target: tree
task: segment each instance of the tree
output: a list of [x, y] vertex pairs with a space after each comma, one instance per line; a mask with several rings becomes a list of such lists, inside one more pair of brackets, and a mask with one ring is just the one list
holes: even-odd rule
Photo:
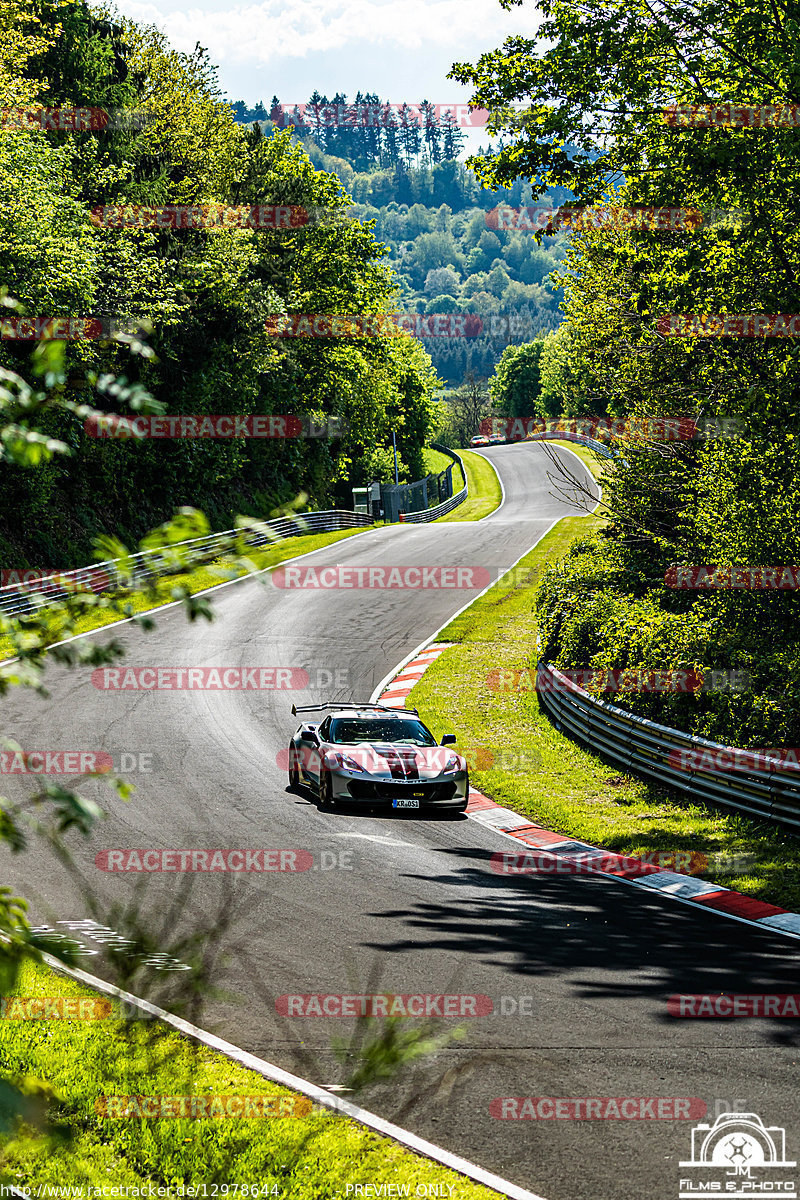
[[439, 267], [448, 267], [459, 270], [463, 263], [463, 259], [452, 235], [448, 233], [438, 232], [424, 233], [416, 238], [412, 251], [407, 257], [406, 269], [421, 285], [430, 270]]
[[422, 140], [420, 127], [415, 115], [405, 102], [401, 108], [399, 116], [399, 141], [405, 156], [405, 163], [408, 168], [420, 151]]
[[459, 156], [465, 137], [451, 111], [447, 110], [442, 116], [441, 122], [442, 126], [442, 159], [453, 162]]
[[493, 266], [486, 279], [486, 287], [491, 293], [501, 299], [511, 281], [510, 276], [503, 266], [498, 262]]
[[533, 415], [551, 415], [540, 400], [541, 382], [540, 363], [545, 339], [537, 339], [529, 343], [507, 346], [495, 368], [495, 372], [488, 382], [488, 391], [492, 399], [495, 412], [500, 416], [529, 418]]
[[396, 167], [399, 162], [399, 123], [397, 115], [387, 104], [382, 110], [381, 121], [383, 132], [381, 161], [389, 166]]
[[436, 163], [440, 161], [440, 150], [441, 130], [435, 107], [431, 102], [424, 100], [421, 104], [424, 124], [423, 133], [425, 144], [428, 150], [431, 163]]
[[[537, 40], [514, 39], [514, 50], [485, 55], [477, 66], [454, 67], [454, 77], [475, 87], [473, 99], [493, 111], [492, 127], [511, 135], [501, 153], [474, 164], [485, 183], [509, 183], [524, 171], [542, 188], [570, 187], [580, 203], [741, 210], [752, 219], [670, 233], [623, 223], [572, 233], [562, 276], [567, 327], [548, 342], [542, 356], [543, 385], [557, 373], [564, 402], [639, 422], [624, 440], [603, 494], [611, 518], [603, 538], [545, 581], [541, 608], [546, 653], [565, 666], [567, 654], [597, 655], [595, 664], [672, 666], [687, 661], [753, 667], [753, 693], [728, 699], [628, 697], [624, 701], [658, 720], [668, 716], [696, 732], [741, 746], [790, 743], [800, 731], [796, 665], [800, 662], [798, 597], [757, 592], [680, 593], [664, 586], [665, 571], [675, 563], [795, 562], [800, 551], [800, 409], [800, 354], [793, 338], [680, 336], [658, 319], [680, 314], [795, 312], [797, 301], [797, 212], [800, 208], [800, 154], [786, 114], [769, 129], [717, 124], [682, 125], [677, 115], [664, 121], [665, 105], [707, 106], [765, 104], [779, 106], [798, 102], [796, 61], [782, 13], [766, 0], [746, 5], [700, 3], [679, 13], [664, 0], [640, 8], [612, 0], [591, 0], [579, 9], [560, 0], [546, 0]], [[739, 436], [670, 441], [653, 431], [653, 416], [741, 420]], [[525, 120], [510, 106], [527, 103]]]
[[[66, 566], [87, 561], [96, 532], [140, 537], [182, 505], [199, 505], [224, 529], [244, 507], [260, 514], [305, 492], [313, 506], [325, 507], [344, 498], [347, 472], [371, 439], [383, 436], [385, 407], [400, 391], [428, 390], [431, 361], [406, 342], [402, 350], [379, 338], [315, 341], [269, 338], [264, 327], [267, 315], [289, 311], [338, 313], [394, 311], [395, 288], [370, 229], [346, 216], [348, 203], [335, 176], [317, 169], [290, 131], [243, 129], [219, 91], [205, 52], [174, 52], [158, 31], [134, 23], [98, 29], [88, 9], [71, 6], [65, 33], [52, 13], [50, 40], [20, 42], [6, 75], [27, 99], [24, 70], [57, 102], [120, 100], [153, 116], [143, 130], [97, 136], [5, 130], [0, 138], [0, 274], [32, 315], [148, 317], [155, 358], [126, 360], [130, 387], [146, 388], [173, 413], [340, 415], [348, 405], [363, 429], [336, 441], [175, 440], [102, 441], [86, 436], [81, 419], [68, 409], [48, 412], [48, 435], [73, 447], [73, 463], [55, 458], [34, 474], [7, 464], [1, 467], [0, 538], [13, 560]], [[241, 228], [138, 228], [97, 224], [89, 214], [94, 205], [292, 205], [332, 217], [291, 231]], [[65, 345], [70, 387], [81, 387], [87, 370], [113, 378], [122, 371], [122, 343], [90, 340]], [[0, 338], [0, 368], [26, 371], [26, 347]], [[415, 424], [405, 452], [410, 462], [425, 443]], [[35, 26], [20, 16], [20, 28], [33, 35]], [[329, 159], [345, 176], [348, 164]]]
[[479, 432], [480, 422], [489, 414], [489, 397], [486, 378], [475, 375], [470, 369], [465, 376], [459, 388], [450, 394], [447, 399], [449, 410], [446, 427], [455, 447], [467, 447], [470, 439]]
[[424, 309], [426, 313], [452, 313], [460, 311], [458, 302], [454, 296], [447, 294], [438, 294], [428, 302]]
[[424, 289], [429, 296], [437, 296], [447, 293], [453, 293], [460, 287], [460, 276], [450, 267], [439, 267], [431, 270], [426, 274]]

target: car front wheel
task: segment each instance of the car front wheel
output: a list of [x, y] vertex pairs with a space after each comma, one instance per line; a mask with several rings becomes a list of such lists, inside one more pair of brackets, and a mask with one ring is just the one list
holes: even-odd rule
[[333, 793], [332, 781], [329, 772], [321, 775], [319, 795], [321, 808], [329, 809], [333, 809], [335, 804]]

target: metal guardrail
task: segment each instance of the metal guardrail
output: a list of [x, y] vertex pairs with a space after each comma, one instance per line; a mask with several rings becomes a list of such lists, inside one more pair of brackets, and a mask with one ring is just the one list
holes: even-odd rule
[[468, 490], [466, 485], [461, 491], [439, 505], [433, 508], [420, 512], [403, 514], [403, 523], [425, 523], [433, 521], [456, 508], [467, 498]]
[[427, 523], [447, 514], [466, 500], [468, 495], [468, 489], [467, 474], [460, 456], [455, 452], [437, 443], [432, 443], [431, 447], [451, 457], [460, 467], [464, 481], [463, 489], [442, 503], [430, 509], [419, 512], [403, 514], [403, 523]]
[[[78, 590], [90, 590], [98, 593], [112, 591], [123, 586], [135, 586], [164, 574], [186, 571], [187, 566], [212, 561], [238, 543], [254, 548], [310, 533], [371, 526], [374, 522], [370, 516], [348, 510], [334, 509], [259, 522], [259, 529], [230, 530], [133, 553], [129, 557], [101, 561], [84, 568], [56, 572], [27, 582], [12, 582], [0, 588], [0, 612], [9, 616], [27, 614], [61, 601]], [[179, 561], [175, 555], [176, 549], [184, 551]]]
[[614, 458], [618, 455], [609, 449], [604, 443], [591, 437], [565, 432], [544, 433], [531, 435], [524, 440], [531, 441], [541, 440], [546, 441], [567, 441], [583, 445], [593, 450], [602, 456], [608, 458]]
[[693, 736], [630, 713], [590, 695], [546, 661], [537, 663], [536, 687], [540, 702], [558, 729], [626, 771], [635, 771], [654, 783], [670, 785], [695, 799], [710, 801], [757, 817], [769, 818], [800, 831], [800, 773], [795, 773], [793, 778], [785, 771], [752, 768], [729, 770], [680, 769], [668, 761], [670, 755], [682, 751], [687, 753], [707, 751], [712, 755], [733, 752], [734, 748]]

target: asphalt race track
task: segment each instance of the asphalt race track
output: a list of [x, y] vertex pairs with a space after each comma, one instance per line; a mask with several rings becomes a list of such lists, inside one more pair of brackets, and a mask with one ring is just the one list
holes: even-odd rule
[[[296, 724], [289, 706], [329, 698], [366, 700], [388, 672], [481, 589], [287, 590], [249, 580], [223, 588], [215, 596], [216, 622], [188, 625], [179, 608], [165, 611], [149, 635], [127, 624], [116, 628], [131, 666], [295, 667], [338, 674], [342, 685], [309, 690], [131, 691], [97, 689], [89, 671], [48, 670], [49, 700], [21, 690], [4, 699], [5, 731], [27, 750], [104, 750], [152, 768], [130, 773], [138, 792], [125, 804], [93, 780], [85, 792], [102, 798], [109, 815], [89, 841], [69, 835], [79, 877], [73, 877], [42, 845], [12, 858], [4, 848], [4, 882], [30, 898], [35, 919], [56, 929], [92, 915], [79, 878], [87, 882], [114, 929], [113, 905], [127, 905], [138, 890], [146, 924], [165, 954], [195, 925], [216, 929], [227, 960], [221, 979], [230, 998], [209, 1001], [196, 1023], [324, 1087], [336, 1084], [347, 1074], [330, 1049], [332, 1039], [352, 1034], [353, 1018], [280, 1015], [275, 1004], [280, 995], [375, 993], [490, 996], [492, 1015], [439, 1019], [440, 1030], [466, 1025], [467, 1034], [391, 1085], [359, 1098], [364, 1106], [552, 1200], [676, 1200], [694, 1120], [499, 1120], [490, 1114], [490, 1101], [502, 1097], [697, 1097], [714, 1113], [734, 1106], [785, 1128], [787, 1148], [800, 1149], [797, 1095], [798, 1022], [790, 1020], [680, 1020], [667, 1016], [666, 997], [673, 992], [794, 992], [798, 989], [797, 942], [596, 876], [500, 878], [489, 871], [490, 854], [515, 846], [473, 820], [319, 811], [310, 796], [290, 793], [280, 756]], [[531, 444], [487, 449], [505, 484], [502, 508], [479, 523], [391, 527], [357, 536], [313, 554], [303, 564], [475, 566], [497, 574], [515, 562], [560, 517], [578, 511], [554, 493], [550, 449]], [[315, 869], [271, 873], [109, 873], [96, 868], [95, 855], [112, 848], [221, 848], [308, 850]], [[182, 972], [146, 969], [136, 985], [157, 1002], [169, 1002]], [[83, 969], [112, 979], [100, 943], [84, 937]], [[9, 777], [5, 794], [18, 797], [31, 788]], [[556, 450], [574, 473], [589, 478], [573, 455]]]

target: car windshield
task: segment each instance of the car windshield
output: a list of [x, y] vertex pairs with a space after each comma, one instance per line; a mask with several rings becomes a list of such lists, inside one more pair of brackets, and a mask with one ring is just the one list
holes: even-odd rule
[[413, 719], [368, 719], [339, 718], [332, 720], [327, 741], [337, 744], [356, 745], [364, 742], [373, 743], [395, 743], [419, 746], [435, 746], [437, 743], [431, 734], [420, 721]]

